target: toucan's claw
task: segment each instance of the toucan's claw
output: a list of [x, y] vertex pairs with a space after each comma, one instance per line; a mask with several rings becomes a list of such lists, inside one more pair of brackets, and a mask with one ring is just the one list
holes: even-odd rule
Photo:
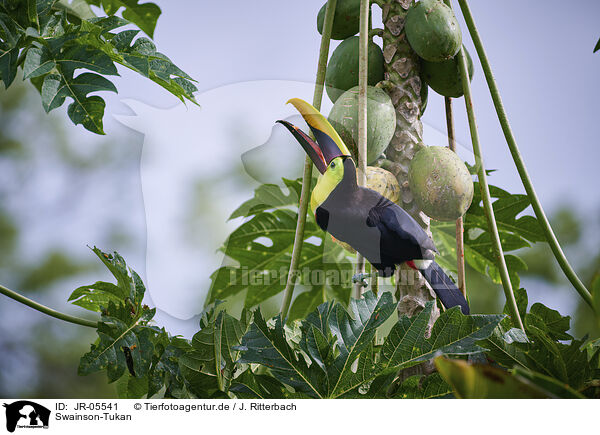
[[365, 288], [370, 284], [366, 280], [372, 278], [372, 274], [368, 273], [358, 273], [354, 275], [353, 274], [352, 281], [354, 284], [359, 283]]

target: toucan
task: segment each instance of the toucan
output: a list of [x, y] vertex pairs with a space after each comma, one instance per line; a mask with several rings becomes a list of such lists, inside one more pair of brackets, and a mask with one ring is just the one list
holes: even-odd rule
[[469, 306], [464, 296], [451, 279], [434, 260], [437, 251], [433, 241], [419, 224], [403, 209], [374, 190], [357, 185], [357, 169], [350, 152], [337, 132], [322, 114], [310, 104], [298, 98], [288, 100], [301, 114], [311, 130], [316, 141], [299, 128], [285, 120], [276, 121], [287, 128], [300, 144], [321, 174], [311, 194], [310, 206], [319, 227], [337, 239], [347, 243], [368, 260], [381, 276], [390, 277], [402, 262], [420, 272], [430, 285], [446, 309], [459, 305], [463, 314], [469, 314]]

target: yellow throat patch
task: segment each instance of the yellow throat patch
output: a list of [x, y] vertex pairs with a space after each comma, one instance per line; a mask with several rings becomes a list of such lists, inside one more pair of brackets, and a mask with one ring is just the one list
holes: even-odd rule
[[311, 195], [311, 200], [310, 204], [313, 214], [315, 213], [317, 208], [325, 201], [342, 180], [344, 175], [344, 166], [342, 157], [336, 157], [329, 165], [325, 173], [320, 176], [314, 189]]

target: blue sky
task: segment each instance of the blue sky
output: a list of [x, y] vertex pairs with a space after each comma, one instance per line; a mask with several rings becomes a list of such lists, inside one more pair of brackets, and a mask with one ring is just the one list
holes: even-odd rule
[[[600, 70], [600, 54], [591, 54], [600, 33], [597, 25], [600, 3], [591, 0], [566, 3], [557, 1], [508, 1], [499, 2], [470, 1], [471, 7], [493, 67], [514, 132], [539, 194], [549, 208], [567, 198], [588, 211], [598, 210], [600, 196], [591, 175], [595, 173], [600, 154], [598, 147], [598, 109], [600, 105], [600, 89], [596, 84]], [[157, 1], [163, 11], [156, 30], [155, 39], [159, 48], [196, 79], [201, 91], [241, 81], [275, 79], [309, 82], [314, 80], [320, 35], [316, 31], [316, 15], [323, 2], [310, 0], [298, 1], [232, 1], [226, 2]], [[501, 170], [490, 180], [514, 191], [522, 191], [495, 115], [479, 63], [476, 59], [473, 86], [476, 113], [487, 167]], [[177, 101], [157, 87], [126, 72], [119, 83], [120, 97], [133, 98], [154, 106], [171, 107]], [[429, 104], [423, 122], [444, 131], [443, 99], [431, 91]], [[470, 143], [462, 98], [456, 102], [458, 138], [465, 144]], [[461, 19], [464, 43], [475, 59], [475, 51]], [[374, 6], [374, 27], [380, 22], [378, 7]], [[118, 105], [111, 105], [109, 111], [123, 111]]]

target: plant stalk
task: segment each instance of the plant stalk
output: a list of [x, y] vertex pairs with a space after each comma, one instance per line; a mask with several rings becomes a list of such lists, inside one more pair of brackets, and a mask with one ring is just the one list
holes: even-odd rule
[[577, 275], [569, 263], [551, 227], [536, 193], [521, 155], [507, 117], [495, 79], [472, 15], [466, 0], [458, 0], [464, 18], [477, 52], [491, 95], [497, 115], [514, 162], [535, 214], [553, 253], [563, 272], [576, 290], [588, 305], [593, 306], [591, 294]]
[[[303, 244], [307, 212], [309, 203], [313, 164], [308, 155], [305, 159], [297, 222], [290, 266], [280, 312], [282, 320], [285, 322], [290, 306], [297, 277], [297, 270]], [[334, 14], [336, 8], [337, 0], [328, 0], [326, 8], [323, 30], [320, 47], [315, 87], [313, 99], [313, 106], [318, 110], [320, 110], [322, 100], [330, 43]]]
[[52, 309], [30, 299], [20, 294], [1, 285], [0, 286], [0, 293], [34, 309], [52, 317], [71, 323], [93, 328], [97, 328], [98, 324], [97, 322], [80, 318], [63, 313]]
[[484, 209], [488, 224], [493, 248], [501, 278], [502, 283], [505, 295], [513, 323], [517, 327], [524, 331], [523, 324], [519, 314], [509, 274], [503, 252], [495, 217], [486, 176], [475, 117], [466, 57], [462, 47], [457, 56], [458, 56], [461, 78], [463, 85], [464, 96], [476, 165], [478, 169], [478, 178]]
[[[456, 221], [456, 249], [457, 261], [458, 283], [458, 287], [466, 298], [465, 262], [464, 257], [464, 230], [463, 217], [461, 216]], [[452, 105], [452, 99], [449, 97], [445, 97], [445, 105], [449, 148], [454, 152], [456, 152], [456, 145], [454, 123]]]
[[[367, 93], [368, 61], [369, 28], [370, 4], [370, 0], [361, 0], [360, 5], [360, 25], [359, 48], [359, 79], [358, 110], [358, 186], [366, 186], [367, 146]], [[365, 258], [358, 252], [355, 274], [365, 273]], [[355, 296], [358, 300], [362, 295], [362, 283], [358, 282], [355, 286]]]

